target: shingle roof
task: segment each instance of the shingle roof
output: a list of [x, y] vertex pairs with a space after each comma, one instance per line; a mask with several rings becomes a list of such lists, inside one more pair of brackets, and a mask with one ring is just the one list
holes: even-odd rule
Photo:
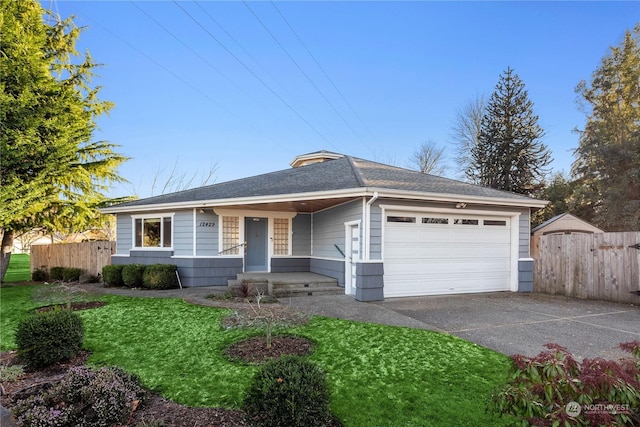
[[117, 208], [203, 201], [212, 201], [226, 199], [322, 192], [340, 190], [372, 188], [402, 191], [408, 191], [490, 198], [510, 199], [514, 201], [534, 201], [525, 196], [475, 185], [349, 156], [337, 159], [278, 171], [173, 193], [146, 198], [120, 204]]

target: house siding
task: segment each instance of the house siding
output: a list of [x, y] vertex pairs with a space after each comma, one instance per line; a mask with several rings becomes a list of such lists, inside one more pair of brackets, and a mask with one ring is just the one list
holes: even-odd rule
[[337, 279], [338, 285], [344, 287], [345, 277], [345, 262], [342, 260], [336, 260], [312, 258], [310, 260], [310, 267], [309, 271], [313, 273], [319, 274]]
[[196, 212], [196, 222], [195, 226], [196, 232], [196, 256], [217, 256], [219, 247], [218, 243], [219, 233], [218, 223], [220, 219], [216, 214], [210, 211], [205, 211], [204, 213]]
[[301, 272], [310, 272], [310, 258], [306, 257], [273, 257], [271, 260], [271, 272], [276, 273]]
[[382, 210], [379, 206], [375, 205], [370, 207], [370, 242], [369, 240], [370, 258], [372, 260], [382, 260]]
[[132, 222], [131, 215], [118, 214], [116, 217], [116, 255], [129, 255], [129, 250], [133, 247], [132, 240], [133, 233], [132, 230]]
[[[314, 257], [333, 258], [345, 258], [335, 246], [336, 244], [344, 254], [345, 248], [345, 223], [351, 221], [360, 220], [362, 216], [362, 201], [359, 199], [328, 209], [314, 213], [312, 219], [313, 223], [312, 240], [312, 254]], [[362, 226], [361, 228], [360, 242], [362, 242]]]
[[193, 213], [190, 209], [189, 211], [176, 211], [173, 217], [173, 243], [174, 255], [181, 256], [186, 256], [193, 255]]
[[519, 220], [519, 258], [528, 258], [530, 255], [530, 209], [525, 209], [520, 211], [521, 213]]
[[311, 255], [311, 214], [299, 214], [292, 219], [292, 256], [307, 256]]
[[377, 263], [356, 263], [356, 288], [355, 299], [359, 301], [377, 301], [384, 300], [384, 294], [383, 290], [384, 286], [384, 267], [382, 262]]

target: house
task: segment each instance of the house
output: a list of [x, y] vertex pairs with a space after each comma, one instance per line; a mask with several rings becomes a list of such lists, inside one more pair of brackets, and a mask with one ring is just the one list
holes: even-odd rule
[[564, 213], [556, 216], [539, 225], [532, 230], [532, 235], [537, 236], [552, 234], [565, 234], [584, 233], [588, 234], [599, 233], [603, 233], [603, 230], [577, 217], [567, 213]]
[[226, 286], [228, 280], [243, 272], [312, 272], [335, 278], [346, 293], [361, 301], [379, 300], [389, 297], [500, 291], [531, 291], [533, 260], [529, 256], [530, 211], [546, 206], [544, 202], [526, 197], [332, 152], [320, 151], [295, 157], [289, 169], [133, 201], [105, 208], [103, 212], [117, 215], [117, 250], [111, 261], [115, 264], [138, 263], [171, 263], [177, 265], [184, 286]]

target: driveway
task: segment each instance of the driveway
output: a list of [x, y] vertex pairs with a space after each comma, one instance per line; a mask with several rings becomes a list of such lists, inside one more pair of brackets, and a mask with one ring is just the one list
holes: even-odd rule
[[449, 333], [505, 354], [521, 354], [533, 356], [544, 350], [544, 343], [556, 343], [564, 346], [578, 358], [617, 358], [629, 355], [618, 348], [619, 343], [640, 339], [640, 307], [635, 305], [576, 299], [550, 295], [501, 292], [493, 293], [401, 298], [394, 298], [372, 303], [360, 303], [347, 296], [339, 296], [291, 298], [291, 305], [322, 315], [401, 326], [406, 326]]

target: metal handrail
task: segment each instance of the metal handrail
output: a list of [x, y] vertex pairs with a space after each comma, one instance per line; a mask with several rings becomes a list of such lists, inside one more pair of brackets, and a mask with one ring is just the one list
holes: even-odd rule
[[337, 244], [334, 244], [334, 247], [340, 252], [343, 257], [345, 257], [345, 254], [344, 253]]
[[227, 248], [222, 251], [221, 251], [218, 253], [219, 255], [224, 253], [225, 252], [241, 247], [245, 245], [247, 243], [245, 242], [244, 242], [237, 245]]

